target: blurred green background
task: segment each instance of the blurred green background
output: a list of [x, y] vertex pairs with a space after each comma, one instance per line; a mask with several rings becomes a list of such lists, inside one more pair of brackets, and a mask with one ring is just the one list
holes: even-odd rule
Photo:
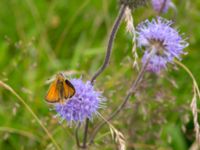
[[[103, 60], [109, 34], [113, 23], [119, 9], [118, 4], [116, 0], [102, 0], [98, 1], [90, 0], [79, 1], [63, 0], [0, 0], [0, 80], [11, 86], [25, 101], [42, 121], [61, 148], [67, 150], [76, 149], [73, 133], [75, 127], [69, 127], [65, 121], [59, 124], [59, 120], [53, 117], [57, 112], [48, 110], [53, 106], [49, 106], [44, 100], [44, 96], [48, 88], [46, 81], [58, 72], [63, 71], [73, 77], [82, 77], [85, 81], [90, 79], [101, 64]], [[125, 110], [112, 121], [113, 125], [124, 134], [127, 148], [131, 150], [185, 150], [190, 149], [193, 145], [195, 137], [192, 115], [190, 109], [190, 104], [192, 97], [192, 83], [189, 77], [184, 70], [180, 68], [174, 69], [170, 66], [168, 71], [164, 72], [159, 76], [147, 74], [140, 89], [131, 99]], [[55, 148], [47, 135], [25, 107], [19, 101], [14, 95], [0, 87], [0, 149], [3, 150], [41, 150], [45, 149], [50, 150]], [[103, 95], [107, 98], [106, 108], [100, 111], [105, 117], [116, 108], [125, 96], [131, 81], [137, 74], [137, 70], [132, 68], [133, 59], [131, 50], [132, 46], [131, 37], [126, 33], [124, 21], [117, 35], [114, 46], [111, 61], [109, 66], [106, 70], [97, 80], [95, 86], [97, 89], [103, 91]], [[181, 33], [186, 33], [183, 35], [191, 45], [186, 50], [189, 54], [183, 57], [183, 63], [190, 68], [200, 84], [200, 55], [199, 51], [200, 37], [200, 0], [191, 1], [185, 0], [173, 0], [177, 8], [177, 13], [175, 27], [179, 29]], [[115, 144], [110, 135], [108, 126], [105, 126], [97, 136], [94, 144], [90, 149], [116, 149]], [[144, 20], [156, 16], [150, 4], [145, 7], [139, 8], [133, 12], [134, 22], [135, 25]], [[174, 19], [174, 11], [170, 9], [168, 13], [163, 16], [169, 19]], [[89, 132], [91, 132], [93, 127], [100, 122], [96, 116], [90, 126]], [[83, 128], [81, 128], [80, 138], [81, 137]], [[140, 57], [142, 53], [140, 50]]]

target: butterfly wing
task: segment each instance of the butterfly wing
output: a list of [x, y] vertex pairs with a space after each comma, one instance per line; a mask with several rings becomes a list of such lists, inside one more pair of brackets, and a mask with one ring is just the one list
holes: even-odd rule
[[57, 82], [55, 80], [50, 86], [50, 87], [45, 98], [47, 102], [52, 103], [54, 103], [59, 102], [60, 98], [59, 90], [57, 86]]
[[64, 89], [64, 97], [67, 99], [72, 97], [75, 93], [75, 88], [74, 87], [69, 80], [65, 80]]

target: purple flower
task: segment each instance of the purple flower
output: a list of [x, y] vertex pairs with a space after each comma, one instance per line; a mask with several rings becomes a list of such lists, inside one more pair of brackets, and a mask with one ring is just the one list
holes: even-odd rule
[[[157, 73], [161, 71], [162, 69], [166, 68], [167, 62], [172, 63], [174, 59], [174, 58], [181, 59], [181, 54], [187, 54], [182, 50], [189, 45], [188, 44], [184, 39], [183, 41], [182, 37], [179, 34], [175, 29], [171, 27], [172, 23], [172, 22], [160, 17], [156, 17], [158, 18], [152, 20], [151, 22], [147, 20], [138, 25], [137, 30], [138, 38], [137, 36], [138, 47], [143, 47], [145, 48], [145, 52], [143, 57], [142, 60], [143, 65], [146, 64], [147, 60], [149, 61], [147, 66], [147, 70]], [[150, 54], [152, 54], [152, 51], [154, 51], [154, 53], [151, 57]]]
[[153, 7], [155, 11], [161, 13], [159, 12], [166, 13], [169, 7], [171, 0], [151, 0], [152, 4]]
[[56, 104], [56, 111], [57, 111], [59, 116], [64, 120], [64, 119], [70, 122], [81, 122], [85, 120], [87, 118], [92, 119], [93, 114], [96, 114], [98, 109], [99, 108], [100, 108], [102, 103], [100, 102], [104, 101], [104, 100], [100, 92], [95, 91], [95, 90], [90, 81], [88, 81], [85, 83], [80, 79], [73, 79], [69, 81], [74, 85], [76, 92], [74, 96], [67, 101], [66, 102], [65, 104]]

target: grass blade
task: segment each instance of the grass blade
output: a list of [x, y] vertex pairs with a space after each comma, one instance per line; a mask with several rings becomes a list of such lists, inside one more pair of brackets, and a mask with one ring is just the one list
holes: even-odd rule
[[16, 96], [19, 101], [24, 105], [26, 109], [30, 112], [33, 117], [43, 129], [51, 140], [57, 149], [57, 150], [61, 150], [61, 149], [51, 134], [48, 130], [44, 125], [42, 122], [33, 111], [29, 106], [23, 99], [24, 98], [22, 98], [8, 85], [1, 81], [0, 82], [0, 87], [2, 87], [7, 90], [11, 92], [12, 94]]

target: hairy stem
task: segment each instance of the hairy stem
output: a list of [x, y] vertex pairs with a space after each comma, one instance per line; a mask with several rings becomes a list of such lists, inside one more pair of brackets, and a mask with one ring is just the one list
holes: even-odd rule
[[120, 25], [123, 18], [126, 7], [126, 5], [122, 5], [120, 9], [119, 13], [112, 28], [112, 30], [110, 34], [107, 48], [106, 55], [104, 61], [102, 65], [99, 69], [94, 75], [91, 80], [91, 83], [93, 83], [98, 76], [105, 70], [109, 63], [110, 58], [112, 50], [113, 44], [115, 37]]
[[75, 130], [75, 138], [77, 146], [79, 149], [81, 147], [79, 139], [78, 132], [79, 129], [81, 124], [79, 123]]
[[136, 78], [137, 79], [133, 82], [127, 95], [119, 107], [106, 119], [107, 121], [103, 120], [94, 130], [92, 133], [89, 143], [90, 144], [92, 144], [94, 140], [94, 139], [98, 132], [107, 122], [111, 120], [117, 115], [119, 114], [126, 104], [131, 96], [136, 90], [137, 89], [139, 84], [144, 76], [145, 72], [149, 62], [150, 58], [155, 54], [156, 50], [155, 48], [152, 48], [152, 50], [148, 57], [146, 62], [143, 66], [138, 75]]
[[[127, 95], [119, 107], [105, 120], [109, 121], [112, 120], [124, 107], [128, 101], [131, 95], [134, 93], [138, 86], [145, 73], [145, 70], [147, 65], [144, 65], [137, 77], [135, 81], [133, 83]], [[89, 144], [92, 144], [96, 135], [101, 128], [106, 124], [106, 121], [103, 120], [94, 130], [92, 134], [90, 139]]]
[[89, 119], [87, 118], [86, 120], [84, 133], [83, 144], [82, 148], [86, 148], [87, 144], [87, 137], [89, 124]]

